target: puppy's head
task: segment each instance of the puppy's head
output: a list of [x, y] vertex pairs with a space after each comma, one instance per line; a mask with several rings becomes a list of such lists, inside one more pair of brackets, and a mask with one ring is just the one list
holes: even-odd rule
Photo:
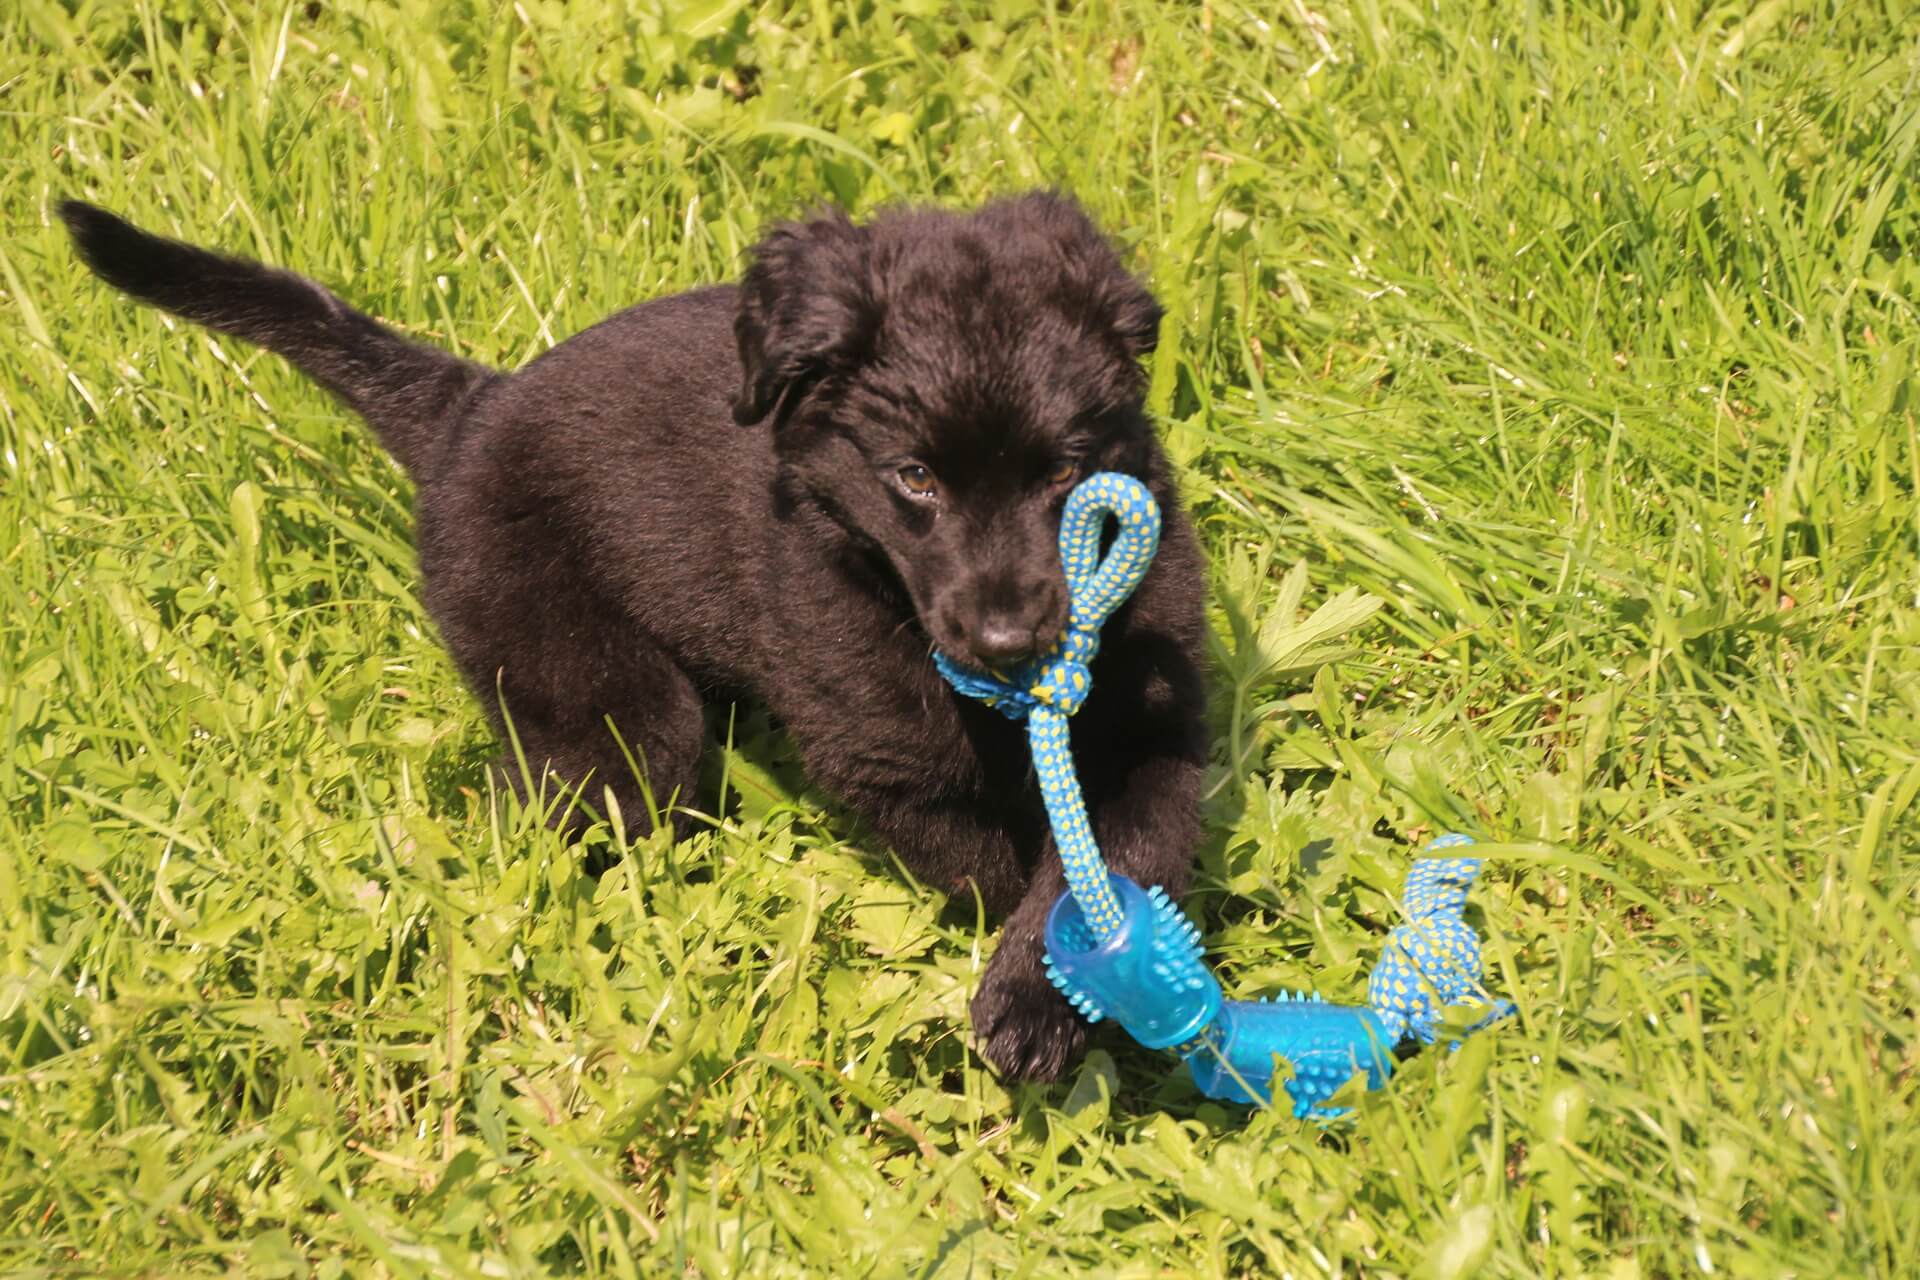
[[1039, 194], [998, 202], [970, 214], [901, 210], [859, 227], [839, 215], [779, 226], [758, 247], [743, 284], [736, 328], [744, 377], [734, 416], [774, 431], [785, 483], [890, 563], [934, 644], [956, 660], [980, 666], [1010, 665], [1046, 649], [1066, 625], [1067, 599], [1056, 542], [1061, 505], [1078, 478], [1104, 468], [1144, 475], [1153, 455], [1139, 358], [1153, 348], [1162, 311], [1076, 204], [1058, 195]]

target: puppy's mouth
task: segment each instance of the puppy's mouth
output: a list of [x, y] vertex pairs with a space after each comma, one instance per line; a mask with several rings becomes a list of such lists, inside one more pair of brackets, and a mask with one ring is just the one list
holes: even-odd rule
[[965, 641], [956, 643], [933, 639], [932, 650], [950, 664], [975, 674], [982, 674], [1004, 679], [1027, 670], [1057, 654], [1065, 638], [1064, 625], [1048, 640], [1035, 646], [1032, 651], [1003, 660], [989, 660], [972, 651]]
[[978, 612], [947, 601], [936, 601], [931, 615], [921, 613], [920, 620], [932, 648], [944, 662], [971, 672], [1003, 677], [1025, 673], [1058, 651], [1065, 638], [1071, 614], [1066, 605], [1064, 589], [1034, 588], [1012, 608], [1001, 607]]
[[989, 665], [963, 648], [937, 642], [933, 646], [933, 652], [952, 665], [973, 674], [1004, 678], [1022, 663]]

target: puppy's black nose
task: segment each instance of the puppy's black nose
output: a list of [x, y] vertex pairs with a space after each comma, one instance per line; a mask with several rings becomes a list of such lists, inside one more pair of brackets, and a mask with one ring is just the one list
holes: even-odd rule
[[1037, 651], [1035, 631], [1031, 621], [1011, 613], [994, 613], [982, 616], [976, 623], [969, 638], [969, 648], [974, 658], [985, 667], [1002, 667], [1013, 665], [1032, 657]]

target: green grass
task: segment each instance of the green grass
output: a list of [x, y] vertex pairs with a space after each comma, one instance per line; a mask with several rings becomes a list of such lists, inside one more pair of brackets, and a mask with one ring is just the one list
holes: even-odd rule
[[[1791, 4], [1095, 4], [775, 3], [226, 3], [14, 0], [1, 18], [0, 418], [0, 1270], [13, 1275], [1339, 1275], [1907, 1275], [1920, 1255], [1920, 427], [1920, 18], [1892, 0]], [[78, 193], [162, 230], [299, 267], [396, 323], [481, 360], [512, 366], [629, 301], [734, 274], [760, 226], [831, 197], [862, 211], [900, 197], [962, 203], [1044, 182], [1078, 192], [1170, 304], [1152, 392], [1217, 571], [1217, 765], [1193, 909], [1229, 988], [1358, 995], [1414, 840], [1456, 826], [1492, 843], [1480, 903], [1492, 980], [1520, 1017], [1456, 1055], [1426, 1054], [1333, 1130], [1218, 1106], [1111, 1033], [1065, 1085], [1002, 1089], [966, 1045], [966, 1001], [993, 941], [967, 910], [911, 883], [794, 776], [788, 750], [744, 707], [700, 801], [724, 821], [679, 846], [599, 826], [588, 843], [622, 856], [603, 878], [485, 783], [493, 742], [419, 605], [405, 481], [362, 430], [280, 363], [131, 306], [83, 276], [49, 212]], [[1291, 622], [1344, 591], [1383, 602], [1353, 609], [1317, 640]]]

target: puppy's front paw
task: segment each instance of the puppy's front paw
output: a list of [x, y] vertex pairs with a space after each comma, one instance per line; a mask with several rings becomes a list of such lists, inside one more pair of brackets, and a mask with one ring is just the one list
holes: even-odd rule
[[1008, 1083], [1057, 1080], [1081, 1058], [1086, 1038], [1086, 1024], [1051, 985], [1036, 964], [1014, 964], [1014, 955], [995, 956], [971, 1005], [973, 1031], [980, 1050], [999, 1076]]

